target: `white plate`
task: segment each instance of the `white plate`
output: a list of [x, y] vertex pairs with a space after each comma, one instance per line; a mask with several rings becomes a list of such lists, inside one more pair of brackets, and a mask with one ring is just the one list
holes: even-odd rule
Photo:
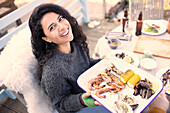
[[[160, 20], [145, 20], [144, 22], [143, 20], [142, 33], [150, 35], [160, 35], [166, 32], [166, 26], [163, 24], [162, 24]], [[148, 25], [147, 27], [146, 22], [149, 26], [150, 25], [154, 24], [159, 26], [161, 28], [157, 31], [159, 32], [157, 33], [148, 32], [144, 31], [144, 28], [148, 28]]]
[[114, 50], [110, 55], [110, 57], [114, 57], [119, 58], [115, 56], [117, 53], [121, 54], [122, 52], [126, 54], [124, 55], [127, 55], [131, 57], [134, 61], [133, 65], [137, 66], [138, 68], [139, 64], [139, 59], [135, 53], [125, 50]]
[[[115, 57], [111, 58], [107, 58], [102, 60], [98, 63], [79, 76], [78, 80], [77, 82], [80, 87], [87, 92], [91, 90], [88, 89], [88, 81], [92, 79], [93, 78], [97, 77], [97, 76], [100, 72], [105, 70], [106, 68], [110, 67], [111, 63], [112, 63], [120, 70], [124, 72], [128, 69], [130, 69], [134, 71], [135, 73], [140, 75], [141, 79], [145, 79], [145, 78], [152, 82], [153, 80], [157, 82], [159, 86], [158, 90], [148, 99], [143, 99], [140, 95], [136, 96], [135, 97], [136, 101], [137, 99], [138, 101], [139, 106], [135, 109], [134, 113], [139, 113], [143, 111], [158, 94], [162, 91], [163, 87], [163, 85], [160, 79], [138, 68], [137, 67], [124, 62], [124, 61]], [[119, 100], [118, 99], [118, 94], [121, 93], [126, 94], [133, 95], [134, 89], [129, 88], [127, 85], [126, 85], [125, 89], [124, 89], [117, 94], [113, 95], [115, 94], [106, 93], [106, 98], [98, 98], [95, 94], [94, 96], [93, 92], [91, 96], [95, 99], [110, 111], [114, 113], [116, 112], [115, 109], [115, 101]]]
[[[170, 69], [170, 67], [166, 67], [164, 68], [163, 68], [157, 71], [156, 73], [156, 77], [160, 78], [161, 79], [163, 74], [169, 69]], [[167, 88], [170, 84], [170, 80], [169, 83], [164, 87]], [[170, 91], [166, 91], [166, 93], [170, 95]]]

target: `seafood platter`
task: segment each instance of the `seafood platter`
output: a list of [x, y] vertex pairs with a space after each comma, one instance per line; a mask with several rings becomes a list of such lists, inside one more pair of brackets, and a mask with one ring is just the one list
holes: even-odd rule
[[162, 91], [163, 87], [162, 81], [158, 78], [140, 69], [135, 66], [125, 62], [122, 60], [115, 57], [111, 58], [107, 58], [102, 60], [79, 76], [77, 82], [80, 87], [87, 92], [91, 91], [91, 96], [110, 111], [114, 113], [138, 113], [143, 111], [156, 97]]
[[131, 65], [139, 66], [139, 58], [132, 52], [125, 50], [114, 50], [110, 55], [112, 58], [113, 56], [121, 59], [128, 63], [133, 64]]
[[164, 86], [166, 90], [166, 93], [170, 95], [170, 67], [166, 67], [164, 68], [163, 68], [157, 71], [159, 72], [156, 73], [156, 77], [160, 78], [163, 83]]

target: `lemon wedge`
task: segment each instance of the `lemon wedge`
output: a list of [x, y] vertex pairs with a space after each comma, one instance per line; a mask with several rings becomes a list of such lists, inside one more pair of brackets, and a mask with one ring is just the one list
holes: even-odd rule
[[168, 86], [166, 90], [169, 91], [170, 91], [170, 86]]
[[132, 61], [132, 58], [130, 56], [126, 56], [122, 59], [125, 61], [129, 63], [133, 62]]
[[156, 92], [158, 90], [159, 86], [159, 84], [155, 81], [150, 82], [152, 83], [151, 89]]

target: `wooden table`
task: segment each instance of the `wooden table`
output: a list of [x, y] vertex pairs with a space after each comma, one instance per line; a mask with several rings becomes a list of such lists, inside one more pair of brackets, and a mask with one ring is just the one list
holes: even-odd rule
[[[93, 54], [92, 56], [94, 59], [101, 58], [106, 55], [110, 57], [110, 52], [111, 54], [114, 50], [110, 48], [108, 44], [107, 43], [107, 39], [106, 41], [105, 36], [104, 36], [100, 38], [97, 43]], [[134, 50], [136, 43], [138, 39], [138, 38], [139, 37], [135, 36], [135, 32], [136, 22], [132, 22], [131, 21], [130, 26], [132, 26], [132, 27], [131, 31], [133, 36], [131, 37], [133, 37], [131, 43], [130, 41], [130, 45], [129, 47], [129, 42], [127, 45], [127, 41], [121, 41], [121, 45], [116, 49], [118, 50], [122, 50], [120, 49], [127, 50], [133, 52], [134, 52]], [[165, 67], [170, 67], [170, 59], [158, 57], [155, 57], [157, 64], [158, 64], [156, 68], [152, 70], [149, 71], [145, 70], [146, 71], [151, 74], [155, 76], [156, 72], [161, 69]], [[158, 36], [153, 36], [151, 37], [157, 38], [170, 40], [170, 36], [166, 31], [165, 33]], [[122, 25], [119, 26], [113, 30], [111, 31], [116, 32], [121, 32], [122, 30]], [[134, 53], [138, 56], [139, 60], [139, 62], [142, 58], [143, 54], [136, 53]], [[163, 25], [167, 25], [167, 21], [165, 20], [160, 20], [162, 24]], [[168, 100], [170, 100], [170, 96], [168, 94], [167, 96]], [[147, 35], [141, 34], [143, 35], [141, 36], [149, 36]], [[169, 106], [168, 112], [170, 112], [170, 108]], [[139, 68], [141, 68], [142, 70], [142, 68], [139, 64]], [[160, 46], [161, 48], [161, 45], [157, 45]]]

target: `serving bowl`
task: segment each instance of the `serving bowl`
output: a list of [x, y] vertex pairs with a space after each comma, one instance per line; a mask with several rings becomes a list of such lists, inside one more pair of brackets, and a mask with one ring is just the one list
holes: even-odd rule
[[119, 40], [114, 38], [115, 39], [108, 39], [108, 45], [109, 45], [111, 49], [117, 49], [117, 47], [121, 44]]
[[155, 60], [151, 58], [143, 58], [140, 62], [140, 66], [146, 70], [151, 70], [156, 68], [157, 66], [157, 64]]

